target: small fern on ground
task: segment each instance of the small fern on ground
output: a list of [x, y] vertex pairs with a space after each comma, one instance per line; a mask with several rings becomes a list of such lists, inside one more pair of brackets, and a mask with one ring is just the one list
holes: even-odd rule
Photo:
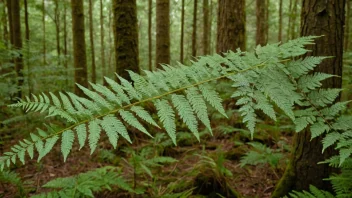
[[58, 178], [50, 181], [42, 186], [45, 188], [56, 189], [48, 193], [39, 194], [31, 197], [40, 198], [45, 198], [76, 197], [94, 197], [94, 192], [98, 192], [104, 189], [111, 190], [115, 186], [126, 191], [134, 193], [141, 193], [132, 189], [132, 188], [120, 175], [116, 170], [116, 168], [107, 166], [106, 167], [100, 168], [84, 173], [72, 177]]

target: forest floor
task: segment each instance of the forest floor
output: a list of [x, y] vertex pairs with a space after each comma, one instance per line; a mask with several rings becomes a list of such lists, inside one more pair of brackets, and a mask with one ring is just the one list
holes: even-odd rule
[[[135, 143], [128, 146], [135, 151], [141, 151], [143, 148], [152, 147], [150, 150], [156, 149], [162, 155], [172, 157], [178, 160], [176, 163], [165, 164], [151, 169], [153, 173], [153, 178], [143, 172], [136, 177], [134, 173], [135, 169], [129, 162], [131, 158], [131, 153], [125, 152], [120, 149], [109, 151], [115, 158], [104, 157], [104, 153], [110, 149], [107, 138], [99, 142], [100, 146], [91, 156], [88, 145], [78, 152], [78, 143], [74, 146], [65, 164], [59, 146], [55, 146], [52, 152], [51, 152], [38, 163], [36, 160], [28, 160], [24, 166], [19, 163], [12, 170], [19, 174], [22, 180], [27, 196], [49, 191], [41, 186], [53, 179], [60, 177], [66, 177], [93, 170], [100, 167], [109, 166], [116, 166], [121, 167], [123, 176], [128, 183], [143, 187], [144, 191], [143, 195], [134, 195], [125, 191], [113, 187], [112, 190], [104, 190], [94, 194], [97, 197], [159, 197], [166, 194], [172, 183], [176, 192], [188, 189], [193, 189], [193, 195], [190, 197], [199, 197], [196, 195], [203, 195], [206, 197], [232, 197], [231, 190], [238, 192], [243, 197], [258, 197], [265, 198], [270, 196], [274, 189], [275, 185], [284, 172], [285, 164], [287, 160], [288, 152], [286, 150], [285, 156], [277, 167], [273, 167], [266, 163], [260, 164], [256, 166], [248, 165], [241, 167], [240, 159], [244, 154], [250, 150], [247, 144], [236, 145], [232, 134], [227, 135], [211, 136], [207, 135], [201, 138], [201, 142], [190, 142], [179, 143], [179, 146], [170, 146], [162, 149], [161, 151], [149, 142], [141, 140], [138, 145]], [[0, 197], [16, 197], [18, 194], [18, 190], [15, 186], [4, 183], [0, 185]], [[4, 145], [0, 145], [0, 151], [7, 151], [16, 141], [23, 137], [15, 137], [13, 141]], [[290, 144], [291, 136], [282, 136], [286, 144]], [[278, 145], [272, 142], [270, 147], [275, 148]], [[125, 145], [119, 145], [121, 148]]]

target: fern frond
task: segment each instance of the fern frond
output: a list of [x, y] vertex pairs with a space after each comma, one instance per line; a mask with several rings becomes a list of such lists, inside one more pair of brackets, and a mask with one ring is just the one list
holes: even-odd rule
[[193, 113], [191, 105], [190, 105], [184, 95], [171, 94], [171, 99], [178, 113], [181, 118], [185, 123], [191, 131], [194, 134], [198, 141], [200, 141], [199, 136], [198, 127], [198, 123], [196, 118], [194, 114]]
[[68, 130], [64, 132], [63, 132], [61, 140], [61, 151], [64, 157], [64, 161], [66, 161], [67, 157], [71, 150], [73, 145], [74, 138], [74, 134], [72, 130]]
[[146, 134], [151, 137], [152, 137], [149, 133], [144, 127], [131, 112], [123, 110], [120, 110], [119, 112], [124, 121], [125, 121], [130, 125], [136, 128], [142, 132]]
[[88, 123], [88, 129], [89, 133], [88, 138], [89, 144], [91, 151], [91, 155], [94, 152], [97, 146], [98, 140], [100, 139], [100, 135], [101, 129], [99, 125], [100, 121], [101, 120], [94, 120]]
[[168, 102], [167, 100], [162, 99], [160, 100], [156, 100], [155, 103], [154, 103], [158, 111], [157, 113], [159, 118], [167, 132], [169, 136], [172, 140], [175, 145], [176, 145], [176, 133], [175, 114], [172, 108]]

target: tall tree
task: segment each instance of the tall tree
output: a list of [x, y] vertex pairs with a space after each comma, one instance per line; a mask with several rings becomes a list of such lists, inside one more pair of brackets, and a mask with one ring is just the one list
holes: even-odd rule
[[351, 4], [351, 0], [347, 0], [346, 3], [346, 19], [345, 34], [344, 49], [347, 50], [349, 49], [349, 45], [350, 39], [349, 41], [350, 33], [350, 16], [351, 18], [350, 14]]
[[63, 25], [64, 47], [63, 51], [64, 57], [64, 61], [63, 61], [66, 72], [66, 78], [65, 83], [67, 87], [68, 85], [68, 64], [67, 57], [68, 53], [67, 38], [68, 34], [67, 29], [67, 3], [68, 2], [64, 1], [64, 10], [63, 21]]
[[296, 31], [297, 25], [296, 27], [297, 22], [296, 22], [297, 20], [298, 12], [297, 8], [298, 0], [294, 0], [293, 5], [292, 4], [293, 8], [292, 11], [290, 13], [291, 21], [290, 25], [292, 25], [288, 28], [290, 28], [289, 33], [290, 31], [289, 38], [292, 39], [296, 38]]
[[195, 57], [196, 57], [197, 53], [197, 4], [198, 0], [194, 0], [193, 2], [194, 2], [193, 19], [193, 23], [192, 40], [192, 56]]
[[[12, 32], [11, 34], [13, 43], [12, 44], [15, 50], [21, 50], [22, 48], [22, 39], [21, 30], [20, 11], [20, 0], [10, 0], [11, 5], [12, 25]], [[18, 78], [17, 83], [17, 84], [20, 88], [23, 84], [23, 64], [22, 55], [18, 55], [14, 60], [15, 64], [15, 70]], [[17, 95], [20, 99], [22, 97], [22, 93], [21, 88]]]
[[130, 80], [130, 77], [127, 70], [130, 70], [139, 74], [138, 43], [137, 16], [137, 9], [136, 0], [113, 0], [114, 26], [115, 55], [116, 63], [116, 72], [125, 79]]
[[[86, 56], [85, 30], [84, 19], [83, 0], [71, 0], [72, 18], [72, 22], [73, 44], [73, 55], [74, 59], [75, 77], [75, 83], [77, 83], [85, 87], [88, 87], [87, 69]], [[76, 85], [75, 88], [75, 93], [80, 96], [84, 95], [82, 90], [80, 90]]]
[[56, 43], [57, 53], [60, 58], [61, 53], [60, 48], [61, 48], [60, 45], [60, 13], [59, 2], [60, 1], [56, 0], [53, 2], [55, 3], [54, 16], [54, 20], [56, 32]]
[[3, 4], [3, 14], [1, 20], [1, 21], [3, 25], [3, 40], [5, 45], [7, 46], [7, 45], [9, 41], [8, 38], [9, 40], [8, 36], [9, 38], [8, 33], [9, 35], [8, 31], [8, 27], [7, 25], [8, 23], [6, 13], [6, 0], [1, 0], [1, 1]]
[[183, 63], [184, 57], [184, 23], [185, 7], [185, 0], [182, 0], [181, 7], [181, 29], [180, 38], [181, 36], [180, 41], [180, 62]]
[[95, 83], [96, 83], [96, 72], [95, 55], [94, 43], [93, 26], [93, 9], [92, 0], [89, 0], [89, 31], [90, 41], [91, 49], [92, 67], [92, 82]]
[[148, 0], [148, 62], [149, 70], [151, 71], [153, 70], [152, 61], [152, 0]]
[[11, 0], [7, 0], [6, 4], [7, 8], [8, 19], [9, 25], [9, 32], [10, 44], [13, 45], [13, 26], [12, 11], [12, 5]]
[[168, 0], [157, 0], [156, 3], [156, 68], [159, 68], [160, 64], [164, 63], [165, 64], [169, 64], [170, 62], [170, 19], [169, 15], [170, 9], [170, 1]]
[[[308, 49], [313, 51], [306, 55], [319, 56], [332, 56], [335, 58], [330, 58], [323, 61], [319, 66], [315, 68], [315, 72], [322, 72], [340, 76], [342, 75], [343, 43], [343, 29], [345, 17], [344, 8], [345, 4], [345, 0], [303, 0], [301, 16], [301, 36], [316, 35], [326, 35], [317, 39], [315, 45], [310, 45]], [[322, 180], [327, 177], [332, 173], [332, 169], [326, 164], [317, 164], [331, 157], [334, 153], [334, 149], [325, 150], [323, 154], [321, 153], [322, 149], [322, 135], [310, 141], [311, 137], [311, 131], [307, 130], [299, 133], [295, 134], [291, 158], [284, 175], [278, 185], [272, 197], [280, 197], [285, 195], [292, 190], [307, 190], [311, 184], [321, 189], [331, 189], [329, 182]], [[324, 88], [341, 88], [342, 81], [341, 78], [330, 78], [322, 82]]]
[[[100, 35], [101, 53], [101, 62], [103, 73], [102, 71], [104, 77], [105, 76], [107, 75], [107, 73], [105, 61], [105, 50], [104, 33], [104, 19], [103, 4], [103, 0], [100, 0]], [[108, 85], [107, 84], [104, 80], [104, 85]]]
[[245, 28], [245, 17], [246, 19], [245, 10], [245, 0], [218, 0], [218, 9], [217, 32], [217, 53], [224, 52], [231, 50], [235, 51], [238, 48], [245, 50], [246, 43]]
[[209, 25], [209, 1], [207, 0], [203, 0], [203, 43], [203, 55], [209, 54], [209, 32], [211, 31]]
[[267, 9], [268, 5], [267, 4], [267, 0], [256, 0], [256, 45], [260, 45], [262, 46], [266, 44], [268, 40], [267, 41], [268, 37], [267, 30], [266, 30], [268, 18], [267, 20]]
[[27, 0], [24, 0], [25, 18], [24, 16], [25, 22], [25, 38], [28, 43], [29, 40], [29, 34], [30, 30], [29, 29], [28, 14], [28, 4]]
[[282, 14], [283, 0], [279, 0], [279, 25], [278, 29], [279, 27], [278, 37], [278, 41], [282, 42], [280, 41], [282, 41], [282, 18], [283, 18]]
[[45, 66], [46, 62], [46, 33], [45, 18], [46, 13], [45, 12], [45, 0], [43, 0], [42, 3], [42, 19], [43, 35], [43, 63]]

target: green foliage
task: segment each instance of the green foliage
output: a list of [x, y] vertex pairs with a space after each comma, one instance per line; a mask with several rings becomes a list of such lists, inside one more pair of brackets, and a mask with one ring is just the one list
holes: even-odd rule
[[[323, 190], [318, 189], [314, 186], [310, 185], [310, 192], [306, 191], [300, 192], [294, 191], [291, 193], [289, 193], [290, 196], [288, 197], [293, 198], [334, 198], [335, 196], [328, 192]], [[285, 198], [288, 198], [286, 195]]]
[[276, 152], [270, 148], [258, 142], [249, 142], [251, 143], [247, 143], [252, 146], [254, 150], [251, 150], [245, 154], [246, 155], [242, 157], [240, 161], [241, 167], [245, 166], [246, 165], [253, 165], [264, 164], [268, 163], [271, 166], [275, 168], [277, 167], [279, 161], [283, 156], [283, 154], [279, 152]]
[[[39, 128], [37, 133], [31, 133], [30, 139], [25, 139], [14, 146], [0, 158], [0, 168], [8, 167], [18, 159], [24, 164], [26, 152], [32, 159], [35, 155], [34, 151], [38, 152], [38, 161], [52, 150], [53, 146], [61, 139], [61, 151], [65, 160], [72, 149], [73, 143], [77, 137], [80, 148], [84, 147], [86, 140], [93, 154], [104, 131], [112, 145], [115, 149], [120, 136], [132, 143], [128, 128], [134, 128], [149, 136], [152, 136], [146, 124], [164, 129], [172, 141], [176, 146], [177, 138], [176, 121], [178, 117], [198, 140], [200, 140], [199, 123], [203, 123], [211, 134], [211, 127], [207, 113], [208, 109], [214, 109], [227, 118], [219, 93], [213, 88], [211, 83], [226, 78], [232, 83], [231, 97], [235, 99], [244, 122], [249, 130], [252, 138], [258, 121], [257, 112], [261, 111], [274, 121], [278, 119], [278, 110], [284, 113], [295, 123], [297, 132], [309, 127], [314, 137], [324, 135], [323, 145], [324, 149], [336, 144], [339, 151], [338, 161], [338, 165], [342, 166], [345, 160], [349, 158], [352, 152], [351, 135], [351, 117], [339, 116], [346, 108], [347, 102], [333, 103], [341, 90], [337, 89], [319, 89], [321, 80], [334, 76], [320, 73], [314, 74], [309, 74], [325, 57], [307, 57], [303, 59], [295, 59], [307, 52], [303, 45], [312, 44], [315, 37], [304, 37], [281, 44], [275, 44], [262, 47], [257, 47], [255, 53], [247, 53], [239, 51], [226, 53], [222, 56], [218, 55], [201, 57], [190, 66], [181, 65], [174, 67], [163, 65], [161, 70], [154, 72], [144, 71], [147, 75], [143, 76], [130, 72], [133, 83], [118, 76], [121, 85], [109, 78], [105, 78], [110, 87], [97, 84], [91, 84], [92, 90], [79, 86], [88, 98], [83, 98], [69, 92], [54, 94], [50, 92], [28, 97], [10, 106], [20, 107], [26, 110], [42, 113], [46, 112], [49, 117], [56, 117], [68, 124], [63, 128], [45, 131]], [[263, 145], [251, 144], [258, 150], [249, 153], [242, 160], [242, 164], [255, 164], [266, 161], [275, 167], [280, 156]], [[131, 152], [133, 160], [129, 162], [139, 171], [153, 177], [153, 173], [149, 167], [157, 166], [162, 163], [173, 162], [172, 159], [161, 157], [146, 158], [146, 155]], [[145, 103], [155, 107], [157, 114], [157, 118], [151, 116], [150, 112], [143, 109]]]
[[52, 198], [67, 197], [94, 197], [93, 193], [101, 191], [104, 189], [111, 190], [114, 185], [126, 191], [134, 193], [138, 193], [121, 177], [119, 172], [113, 167], [106, 166], [106, 167], [95, 169], [95, 170], [80, 174], [76, 176], [70, 177], [61, 178], [57, 178], [46, 183], [43, 187], [53, 189], [51, 192], [32, 196], [38, 198], [44, 198], [48, 197]]
[[[23, 184], [22, 180], [21, 179], [17, 173], [9, 171], [1, 171], [0, 174], [0, 183], [3, 184], [8, 183], [16, 186], [17, 190], [18, 193], [21, 197], [25, 195]], [[1, 197], [1, 193], [0, 195]]]

